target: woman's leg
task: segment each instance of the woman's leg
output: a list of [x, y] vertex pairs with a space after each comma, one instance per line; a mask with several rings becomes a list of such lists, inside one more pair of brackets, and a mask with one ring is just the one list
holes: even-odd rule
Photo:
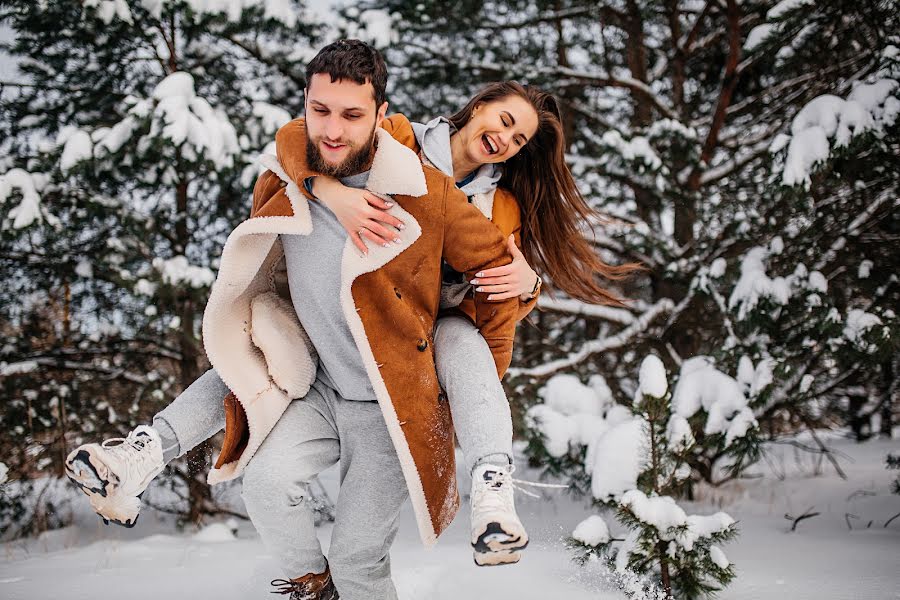
[[473, 324], [467, 318], [453, 315], [440, 317], [436, 323], [434, 335], [436, 367], [439, 380], [448, 397], [457, 438], [466, 460], [466, 468], [470, 474], [478, 463], [512, 464], [512, 438], [513, 434], [510, 407], [497, 373], [489, 346]]
[[163, 454], [163, 462], [167, 464], [176, 458], [186, 453], [224, 428], [225, 422], [224, 405], [223, 401], [229, 390], [214, 369], [209, 369], [165, 408], [153, 417], [152, 426], [160, 435]]
[[94, 509], [107, 523], [111, 521], [129, 527], [134, 525], [140, 513], [140, 497], [149, 484], [171, 460], [190, 450], [222, 429], [225, 422], [223, 401], [229, 390], [214, 370], [210, 369], [193, 383], [168, 406], [154, 417], [152, 426], [140, 425], [130, 432], [126, 438], [115, 438], [99, 443], [83, 444], [69, 453], [66, 462], [66, 475], [88, 495]]
[[508, 402], [496, 371], [494, 360], [487, 343], [469, 320], [458, 315], [439, 318], [435, 330], [435, 353], [438, 378], [447, 395], [457, 436], [464, 455], [468, 472], [472, 475], [470, 527], [475, 561], [477, 565], [498, 565], [518, 562], [529, 538], [515, 510], [512, 474], [512, 421]]

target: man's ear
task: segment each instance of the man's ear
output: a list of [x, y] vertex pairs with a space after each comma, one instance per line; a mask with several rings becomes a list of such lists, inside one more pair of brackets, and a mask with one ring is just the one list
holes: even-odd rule
[[380, 127], [384, 118], [385, 118], [388, 107], [388, 103], [386, 100], [378, 109], [376, 115], [376, 127]]

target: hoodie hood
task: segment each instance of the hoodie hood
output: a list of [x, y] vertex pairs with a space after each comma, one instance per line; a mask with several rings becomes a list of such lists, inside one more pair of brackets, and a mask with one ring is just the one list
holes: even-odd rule
[[[451, 122], [444, 117], [438, 117], [424, 124], [413, 122], [412, 126], [416, 139], [426, 159], [435, 167], [450, 177], [454, 177], [450, 140], [452, 128]], [[502, 170], [498, 164], [487, 163], [478, 168], [473, 179], [458, 188], [468, 196], [481, 193], [486, 193], [495, 190], [502, 174]]]

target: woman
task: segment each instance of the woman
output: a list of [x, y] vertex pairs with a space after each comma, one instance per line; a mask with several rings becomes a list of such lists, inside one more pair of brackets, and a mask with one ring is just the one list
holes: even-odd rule
[[[438, 118], [427, 124], [412, 124], [400, 114], [384, 121], [383, 126], [397, 139], [419, 153], [422, 161], [445, 172], [483, 213], [508, 237], [513, 263], [478, 274], [475, 280], [466, 283], [460, 274], [445, 268], [442, 292], [442, 312], [434, 333], [436, 368], [443, 389], [455, 391], [448, 396], [457, 435], [472, 477], [472, 540], [477, 565], [518, 562], [528, 537], [514, 510], [512, 477], [512, 425], [509, 406], [486, 343], [474, 327], [473, 287], [493, 299], [520, 297], [520, 320], [533, 309], [542, 283], [532, 264], [572, 297], [592, 303], [621, 304], [621, 300], [599, 286], [596, 275], [620, 280], [636, 266], [611, 267], [601, 262], [581, 233], [579, 224], [595, 215], [580, 195], [564, 161], [565, 146], [557, 104], [551, 95], [511, 82], [490, 84], [449, 119]], [[70, 454], [70, 475], [79, 485], [95, 489], [111, 479], [119, 479], [118, 500], [94, 508], [103, 516], [131, 526], [141, 506], [137, 497], [164, 465], [222, 429], [221, 406], [197, 406], [180, 397], [154, 418], [152, 427], [139, 426], [123, 442], [86, 445]], [[363, 241], [388, 244], [403, 224], [385, 212], [373, 212], [372, 208], [387, 209], [385, 202], [366, 191], [343, 187], [338, 181], [322, 177], [300, 177], [314, 195], [330, 186], [327, 204], [363, 253], [367, 249]], [[171, 424], [188, 415], [201, 422], [205, 437], [179, 440]], [[278, 138], [278, 147], [287, 147], [292, 141]], [[101, 472], [85, 473], [87, 464], [93, 471], [99, 462]], [[85, 460], [88, 451], [100, 460]]]

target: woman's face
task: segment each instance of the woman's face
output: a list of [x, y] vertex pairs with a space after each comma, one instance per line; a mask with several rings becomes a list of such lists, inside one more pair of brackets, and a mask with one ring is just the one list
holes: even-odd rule
[[528, 101], [516, 95], [487, 103], [476, 105], [470, 119], [456, 135], [462, 135], [467, 154], [472, 161], [480, 164], [489, 163], [501, 163], [518, 153], [535, 134], [538, 126], [538, 114]]

